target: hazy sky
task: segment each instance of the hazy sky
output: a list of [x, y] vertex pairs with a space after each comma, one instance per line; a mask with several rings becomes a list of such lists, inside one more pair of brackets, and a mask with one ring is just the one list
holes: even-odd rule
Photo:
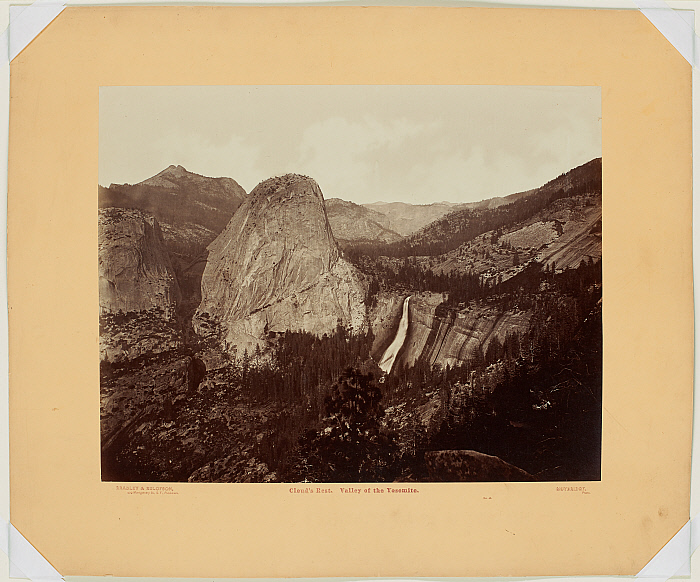
[[141, 182], [174, 163], [201, 175], [233, 177], [248, 193], [263, 179], [290, 172], [308, 175], [317, 180], [326, 199], [336, 197], [360, 203], [383, 201], [426, 203], [438, 201], [468, 202], [535, 188], [576, 166], [601, 156], [601, 95], [599, 87], [436, 86], [335, 86], [206, 86], [184, 87], [104, 87], [100, 88], [99, 184]]

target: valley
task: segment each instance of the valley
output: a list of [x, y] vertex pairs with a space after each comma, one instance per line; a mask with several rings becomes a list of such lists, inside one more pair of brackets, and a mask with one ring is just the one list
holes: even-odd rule
[[141, 184], [100, 187], [100, 378], [103, 481], [318, 482], [600, 480], [602, 376], [602, 162], [598, 158], [530, 191], [470, 204], [358, 204], [326, 198], [311, 177], [289, 174], [264, 180], [248, 194], [231, 178], [205, 178], [174, 165]]

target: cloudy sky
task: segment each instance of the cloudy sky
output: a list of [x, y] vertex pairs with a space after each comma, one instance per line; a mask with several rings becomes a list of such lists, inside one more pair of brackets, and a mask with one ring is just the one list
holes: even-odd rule
[[440, 201], [469, 202], [535, 188], [564, 172], [601, 155], [601, 95], [598, 87], [433, 86], [198, 86], [192, 87], [102, 87], [100, 91], [99, 184], [134, 183], [147, 179], [173, 163], [193, 172], [212, 177], [229, 176], [249, 192], [265, 178], [290, 172], [308, 175], [317, 180], [326, 198], [341, 198], [359, 203], [379, 201], [403, 201], [416, 204]]

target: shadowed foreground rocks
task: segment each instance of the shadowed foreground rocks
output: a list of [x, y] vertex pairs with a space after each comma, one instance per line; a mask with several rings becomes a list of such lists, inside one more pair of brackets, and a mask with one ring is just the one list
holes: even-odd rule
[[470, 450], [443, 450], [425, 452], [425, 461], [431, 481], [453, 481], [462, 482], [466, 481], [479, 482], [519, 481], [536, 481], [534, 477], [525, 471], [504, 461], [498, 457], [485, 454]]

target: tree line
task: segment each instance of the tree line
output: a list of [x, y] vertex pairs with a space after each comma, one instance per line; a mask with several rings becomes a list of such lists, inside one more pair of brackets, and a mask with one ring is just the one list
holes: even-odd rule
[[333, 333], [320, 336], [301, 331], [279, 333], [268, 333], [265, 348], [257, 347], [250, 354], [246, 349], [240, 358], [231, 364], [232, 374], [231, 379], [257, 405], [269, 404], [271, 417], [258, 443], [258, 455], [273, 470], [280, 474], [289, 469], [291, 461], [289, 455], [298, 445], [304, 434], [315, 429], [322, 421], [326, 410], [325, 401], [334, 382], [350, 367], [368, 366], [373, 338], [371, 327], [364, 331], [351, 332], [339, 324]]

